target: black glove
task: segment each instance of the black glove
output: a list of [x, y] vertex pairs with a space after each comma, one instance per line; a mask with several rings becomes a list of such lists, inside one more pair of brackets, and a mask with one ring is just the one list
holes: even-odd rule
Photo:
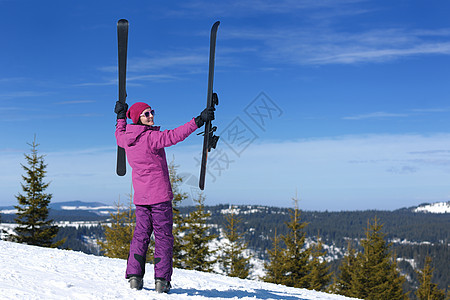
[[203, 110], [200, 115], [195, 118], [195, 122], [198, 128], [202, 127], [203, 126], [205, 122], [214, 120], [215, 119], [215, 115], [214, 114], [215, 109], [214, 107], [210, 107]]
[[128, 105], [119, 101], [117, 101], [115, 106], [115, 110], [114, 110], [117, 115], [117, 119], [126, 119], [126, 113], [128, 109]]

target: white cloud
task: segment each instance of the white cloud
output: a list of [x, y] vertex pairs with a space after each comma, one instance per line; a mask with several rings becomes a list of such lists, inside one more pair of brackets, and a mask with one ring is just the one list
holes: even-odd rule
[[97, 101], [93, 100], [70, 100], [66, 101], [61, 101], [54, 104], [62, 105], [66, 105], [79, 104], [94, 103]]
[[0, 78], [0, 84], [6, 83], [7, 84], [15, 83], [19, 82], [19, 83], [28, 81], [31, 79], [24, 77], [11, 77], [9, 78]]
[[419, 109], [411, 109], [406, 112], [398, 113], [386, 112], [382, 111], [355, 115], [342, 117], [343, 120], [358, 120], [375, 119], [398, 118], [402, 118], [415, 116], [419, 115], [440, 113], [449, 112], [450, 110], [449, 108], [421, 108]]
[[408, 114], [400, 113], [395, 113], [379, 112], [375, 112], [373, 113], [363, 114], [359, 115], [343, 117], [343, 119], [348, 120], [358, 120], [369, 119], [378, 118], [376, 119], [383, 118], [391, 118], [406, 117], [410, 116]]
[[[209, 156], [206, 188], [207, 204], [227, 203], [236, 204], [256, 204], [280, 206], [291, 206], [295, 190], [299, 191], [301, 209], [338, 210], [365, 209], [394, 209], [426, 202], [449, 200], [450, 188], [450, 134], [434, 134], [430, 135], [373, 135], [345, 136], [282, 142], [263, 142], [251, 144], [238, 158], [222, 140]], [[47, 153], [48, 178], [51, 182], [50, 190], [54, 195], [54, 201], [75, 200], [97, 201], [110, 203], [129, 193], [131, 184], [130, 167], [126, 177], [118, 177], [115, 173], [116, 152], [114, 147]], [[0, 204], [10, 204], [19, 190], [22, 171], [19, 163], [24, 163], [23, 154], [11, 151], [0, 156]], [[197, 192], [196, 185], [198, 181], [200, 150], [198, 146], [184, 146], [180, 144], [166, 150], [168, 161], [174, 157], [179, 167], [178, 172], [190, 178], [190, 182], [182, 186], [187, 193]], [[213, 153], [220, 153], [219, 160], [214, 160]], [[218, 171], [221, 163], [222, 171]]]
[[[48, 191], [53, 194], [53, 201], [60, 201], [79, 200], [94, 201], [98, 200], [110, 203], [117, 200], [120, 194], [124, 194], [129, 193], [131, 181], [130, 174], [124, 177], [118, 177], [115, 173], [115, 168], [116, 158], [115, 147], [106, 147], [104, 148], [96, 148], [64, 151], [43, 153], [38, 153], [45, 155], [44, 162], [48, 165], [47, 170], [46, 182], [51, 182]], [[20, 164], [26, 164], [22, 151], [5, 150], [0, 157], [0, 164], [2, 167], [0, 170], [0, 206], [13, 204], [15, 200], [14, 195], [21, 191], [20, 184], [24, 172]]]
[[447, 108], [422, 108], [414, 109], [410, 110], [413, 112], [422, 113], [434, 113], [449, 112], [450, 110], [450, 108], [446, 107]]
[[317, 1], [297, 0], [282, 0], [276, 1], [254, 0], [241, 1], [237, 0], [223, 2], [199, 1], [190, 1], [183, 3], [183, 10], [179, 11], [172, 11], [171, 14], [175, 14], [182, 15], [186, 17], [192, 17], [200, 15], [209, 14], [217, 16], [247, 17], [256, 15], [260, 16], [277, 14], [286, 15], [294, 13], [305, 12], [312, 14], [317, 11], [321, 11], [322, 16], [324, 9], [328, 14], [332, 13], [342, 15], [359, 14], [367, 10], [352, 7], [356, 3], [365, 2], [360, 0]]
[[310, 57], [307, 63], [314, 64], [349, 64], [365, 62], [383, 62], [398, 59], [404, 57], [410, 57], [412, 56], [433, 54], [450, 55], [450, 43], [421, 42], [424, 43], [416, 46], [410, 45], [401, 46], [398, 48], [383, 47], [382, 45], [365, 46], [361, 45], [355, 48], [343, 45], [332, 51], [325, 51], [314, 57]]
[[16, 91], [12, 92], [0, 93], [0, 98], [9, 99], [22, 98], [33, 97], [46, 96], [50, 94], [49, 92], [45, 92], [29, 91]]
[[391, 28], [377, 29], [360, 32], [353, 32], [337, 31], [330, 26], [319, 27], [294, 28], [256, 29], [229, 29], [223, 34], [223, 38], [253, 40], [261, 43], [259, 52], [262, 57], [270, 61], [277, 62], [293, 63], [303, 65], [349, 64], [385, 62], [414, 56], [431, 55], [450, 55], [450, 43], [447, 39], [450, 35], [450, 29], [444, 28], [433, 30], [417, 30], [402, 28]]
[[[417, 204], [423, 201], [445, 200], [449, 194], [450, 166], [450, 134], [438, 134], [429, 136], [415, 135], [387, 135], [349, 136], [278, 143], [269, 143], [253, 144], [239, 157], [235, 156], [232, 151], [228, 151], [224, 143], [220, 143], [218, 147], [227, 153], [230, 162], [221, 173], [214, 170], [214, 161], [209, 162], [210, 174], [207, 174], [207, 193], [213, 201], [229, 203], [246, 203], [289, 206], [294, 192], [298, 187], [303, 207], [309, 209], [327, 209], [332, 210], [377, 208], [382, 209], [393, 209]], [[193, 177], [198, 177], [195, 157], [199, 158], [197, 151], [192, 152], [188, 149], [176, 151], [175, 155], [183, 173], [193, 173]], [[212, 180], [215, 175], [217, 180]]]

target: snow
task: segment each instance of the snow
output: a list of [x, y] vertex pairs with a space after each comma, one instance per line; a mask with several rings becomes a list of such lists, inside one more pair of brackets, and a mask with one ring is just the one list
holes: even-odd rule
[[102, 225], [106, 225], [110, 226], [111, 223], [107, 223], [98, 221], [61, 221], [59, 222], [54, 222], [53, 224], [58, 226], [59, 227], [74, 227], [78, 229], [80, 227], [88, 227], [88, 228], [97, 226]]
[[89, 206], [85, 205], [73, 206], [64, 206], [64, 205], [59, 208], [62, 210], [69, 210], [67, 211], [81, 210], [94, 212], [100, 215], [108, 215], [112, 212], [110, 211], [117, 211], [117, 208], [116, 208], [112, 206]]
[[3, 209], [5, 210], [0, 210], [0, 214], [17, 214], [18, 212], [18, 210], [16, 209]]
[[13, 223], [0, 223], [0, 240], [2, 240], [7, 239], [9, 235], [11, 235], [15, 234], [14, 230], [17, 226], [17, 224]]
[[450, 201], [446, 202], [439, 202], [431, 204], [422, 205], [414, 209], [414, 212], [419, 212], [438, 213], [450, 213]]
[[144, 290], [138, 291], [129, 289], [128, 283], [124, 277], [126, 260], [89, 255], [79, 252], [30, 246], [11, 242], [0, 241], [0, 294], [2, 299], [210, 299], [279, 299], [290, 300], [299, 299], [303, 300], [316, 299], [351, 299], [343, 296], [289, 287], [256, 281], [227, 277], [222, 275], [185, 270], [175, 269], [172, 280], [172, 291], [168, 294], [158, 294], [154, 292], [153, 265], [147, 263], [146, 270], [147, 274], [144, 280]]
[[85, 206], [61, 206], [61, 209], [64, 210], [114, 210], [117, 209], [112, 206], [99, 206], [95, 207], [93, 206], [89, 206], [83, 205]]
[[265, 207], [260, 207], [252, 208], [251, 206], [247, 206], [247, 210], [242, 210], [241, 208], [230, 205], [231, 206], [227, 209], [222, 209], [221, 212], [223, 214], [238, 214], [236, 215], [243, 214], [250, 214], [263, 212], [268, 209]]

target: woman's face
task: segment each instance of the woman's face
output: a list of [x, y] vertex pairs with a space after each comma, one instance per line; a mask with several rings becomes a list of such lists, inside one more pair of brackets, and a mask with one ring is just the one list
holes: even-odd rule
[[140, 116], [140, 120], [142, 124], [151, 126], [154, 125], [154, 117], [153, 113], [154, 113], [152, 109], [150, 108], [148, 108], [144, 110]]

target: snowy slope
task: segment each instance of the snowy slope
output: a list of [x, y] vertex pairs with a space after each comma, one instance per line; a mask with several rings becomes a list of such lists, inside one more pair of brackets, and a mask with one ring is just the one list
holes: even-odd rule
[[412, 211], [416, 212], [435, 213], [450, 213], [450, 201], [446, 202], [440, 202], [429, 204], [424, 204], [419, 206]]
[[1, 299], [209, 299], [281, 299], [285, 300], [304, 299], [351, 299], [342, 296], [288, 287], [256, 281], [238, 279], [214, 274], [192, 271], [175, 269], [173, 275], [172, 290], [170, 294], [158, 294], [153, 291], [153, 266], [148, 264], [144, 287], [141, 291], [130, 290], [124, 276], [125, 260], [88, 255], [78, 252], [29, 246], [10, 242], [0, 241], [0, 291]]

